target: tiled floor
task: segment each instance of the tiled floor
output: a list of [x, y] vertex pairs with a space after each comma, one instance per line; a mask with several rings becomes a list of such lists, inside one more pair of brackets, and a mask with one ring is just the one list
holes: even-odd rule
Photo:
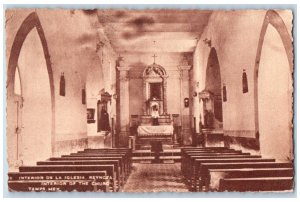
[[188, 188], [186, 186], [183, 181], [183, 177], [180, 170], [180, 163], [176, 163], [174, 164], [133, 164], [133, 168], [132, 172], [123, 189], [123, 192], [188, 192]]

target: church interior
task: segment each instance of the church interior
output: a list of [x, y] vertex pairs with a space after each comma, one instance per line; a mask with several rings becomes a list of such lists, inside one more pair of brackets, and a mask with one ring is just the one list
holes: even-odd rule
[[8, 170], [7, 180], [9, 191], [38, 192], [78, 191], [105, 192], [218, 192], [253, 191], [257, 192], [294, 191], [293, 108], [293, 14], [291, 10], [213, 10], [155, 9], [143, 10], [109, 9], [78, 10], [66, 9], [41, 9], [7, 9], [5, 13], [6, 49], [6, 123], [6, 147]]

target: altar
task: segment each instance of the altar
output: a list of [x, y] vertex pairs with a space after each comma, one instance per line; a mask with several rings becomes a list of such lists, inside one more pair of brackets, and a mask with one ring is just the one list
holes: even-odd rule
[[138, 132], [137, 137], [138, 135], [137, 140], [140, 142], [138, 143], [148, 144], [153, 141], [159, 141], [165, 144], [172, 144], [173, 142], [173, 137], [174, 129], [173, 125], [157, 125], [159, 126], [140, 125], [137, 130]]
[[[167, 111], [167, 91], [166, 93], [167, 85], [167, 80], [168, 76], [164, 68], [154, 62], [143, 70], [143, 115], [140, 115], [139, 125], [137, 127], [136, 140], [138, 144], [142, 145], [149, 144], [154, 141], [158, 141], [164, 144], [173, 144], [174, 140], [173, 136], [174, 134], [174, 129], [170, 115]], [[154, 115], [152, 114], [157, 114], [154, 119]], [[154, 125], [155, 120], [156, 122]]]
[[144, 136], [142, 137], [149, 136], [147, 137], [164, 136], [172, 136], [174, 131], [174, 129], [172, 125], [160, 125], [156, 126], [139, 126], [138, 129], [138, 135], [139, 137]]

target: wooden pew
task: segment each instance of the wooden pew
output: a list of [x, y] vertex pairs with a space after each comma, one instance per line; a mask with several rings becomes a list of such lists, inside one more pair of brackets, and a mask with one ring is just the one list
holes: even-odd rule
[[[95, 152], [91, 153], [73, 153], [70, 155], [62, 155], [61, 159], [62, 158], [77, 158], [75, 159], [83, 158], [99, 158], [100, 161], [100, 158], [105, 159], [112, 159], [121, 158], [121, 163], [123, 167], [124, 165], [126, 172], [126, 178], [128, 177], [131, 171], [132, 164], [131, 160], [131, 156], [126, 153], [111, 153]], [[50, 160], [53, 160], [53, 158], [50, 158]], [[97, 159], [92, 159], [95, 160]], [[80, 159], [82, 160], [84, 159]]]
[[24, 192], [33, 191], [42, 191], [46, 192], [61, 191], [100, 191], [105, 192], [109, 191], [109, 179], [105, 171], [83, 171], [79, 172], [75, 171], [71, 171], [67, 172], [13, 172], [8, 172], [8, 186], [11, 191], [26, 191]]
[[253, 168], [292, 168], [294, 164], [290, 163], [268, 162], [235, 162], [233, 163], [201, 163], [199, 169], [200, 176], [199, 177], [199, 184], [200, 188], [206, 185], [210, 178], [209, 175], [209, 169], [234, 169]]
[[200, 167], [202, 163], [220, 163], [224, 164], [229, 163], [244, 163], [251, 162], [255, 163], [260, 162], [275, 162], [275, 159], [254, 158], [249, 158], [246, 157], [242, 158], [225, 158], [207, 159], [195, 159], [194, 164], [194, 166], [192, 172], [192, 187], [194, 187], [197, 191], [198, 185], [200, 189], [202, 185], [208, 187], [210, 182], [209, 178], [206, 180], [204, 185], [199, 183], [201, 182], [199, 180], [201, 172]]
[[68, 156], [70, 157], [54, 157], [47, 159], [50, 161], [96, 161], [101, 160], [99, 161], [106, 160], [119, 160], [120, 162], [121, 169], [124, 170], [125, 176], [125, 180], [127, 179], [130, 173], [130, 168], [131, 168], [129, 163], [125, 161], [124, 157], [116, 156], [111, 157], [111, 156], [93, 157], [84, 156], [80, 157]]
[[225, 153], [219, 152], [221, 153], [192, 153], [191, 155], [187, 155], [182, 158], [182, 162], [181, 167], [182, 172], [185, 177], [188, 177], [190, 172], [191, 173], [194, 169], [194, 163], [195, 159], [199, 158], [203, 159], [204, 158], [210, 159], [208, 158], [219, 158], [217, 157], [224, 158], [247, 158], [245, 157], [253, 158], [257, 158], [262, 156], [253, 155], [252, 157], [249, 153], [243, 153], [227, 152], [223, 152]]
[[220, 182], [220, 187], [219, 191], [240, 191], [238, 192], [245, 191], [284, 191], [289, 190], [290, 192], [293, 188], [293, 177], [264, 177], [260, 178], [229, 178], [221, 179]]
[[215, 148], [212, 147], [208, 148], [185, 148], [181, 149], [182, 157], [181, 169], [187, 183], [192, 189], [194, 189], [195, 181], [195, 164], [195, 159], [209, 159], [228, 158], [259, 158], [262, 157], [257, 155], [252, 156], [248, 153], [244, 153], [243, 154], [241, 150], [236, 150], [223, 147], [219, 147]]
[[28, 166], [23, 166], [19, 167], [19, 171], [22, 172], [57, 172], [82, 171], [105, 171], [107, 175], [110, 179], [110, 188], [111, 186], [113, 192], [117, 191], [118, 190], [115, 181], [116, 183], [116, 172], [115, 167], [113, 164], [107, 165], [109, 164], [105, 165], [48, 165]]
[[125, 153], [73, 153], [69, 155], [63, 155], [60, 157], [121, 157], [127, 162], [131, 165], [131, 157], [130, 157]]
[[132, 150], [127, 148], [112, 148], [110, 149], [86, 149], [83, 151], [79, 151], [78, 154], [84, 154], [82, 153], [87, 154], [125, 154], [125, 157], [126, 159], [130, 164], [131, 165]]
[[132, 152], [132, 149], [128, 148], [104, 148], [92, 149], [88, 148], [83, 150], [85, 151], [83, 152], [94, 151], [125, 151]]
[[125, 181], [125, 172], [121, 166], [120, 161], [118, 160], [77, 160], [67, 161], [69, 160], [64, 161], [60, 160], [62, 161], [41, 161], [37, 162], [37, 165], [102, 165], [113, 164], [115, 167], [116, 173], [117, 185], [119, 188], [119, 189], [124, 185]]
[[293, 168], [246, 168], [242, 169], [209, 169], [209, 180], [210, 182], [208, 186], [210, 191], [218, 191], [220, 186], [219, 185], [220, 179], [231, 178], [249, 178], [270, 177], [293, 177], [294, 173]]

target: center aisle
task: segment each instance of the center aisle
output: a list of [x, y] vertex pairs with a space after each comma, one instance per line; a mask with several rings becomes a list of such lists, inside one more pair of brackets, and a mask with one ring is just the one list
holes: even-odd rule
[[132, 172], [127, 182], [124, 187], [123, 192], [188, 192], [188, 189], [184, 183], [180, 168], [180, 163], [170, 164], [139, 164], [133, 164]]

